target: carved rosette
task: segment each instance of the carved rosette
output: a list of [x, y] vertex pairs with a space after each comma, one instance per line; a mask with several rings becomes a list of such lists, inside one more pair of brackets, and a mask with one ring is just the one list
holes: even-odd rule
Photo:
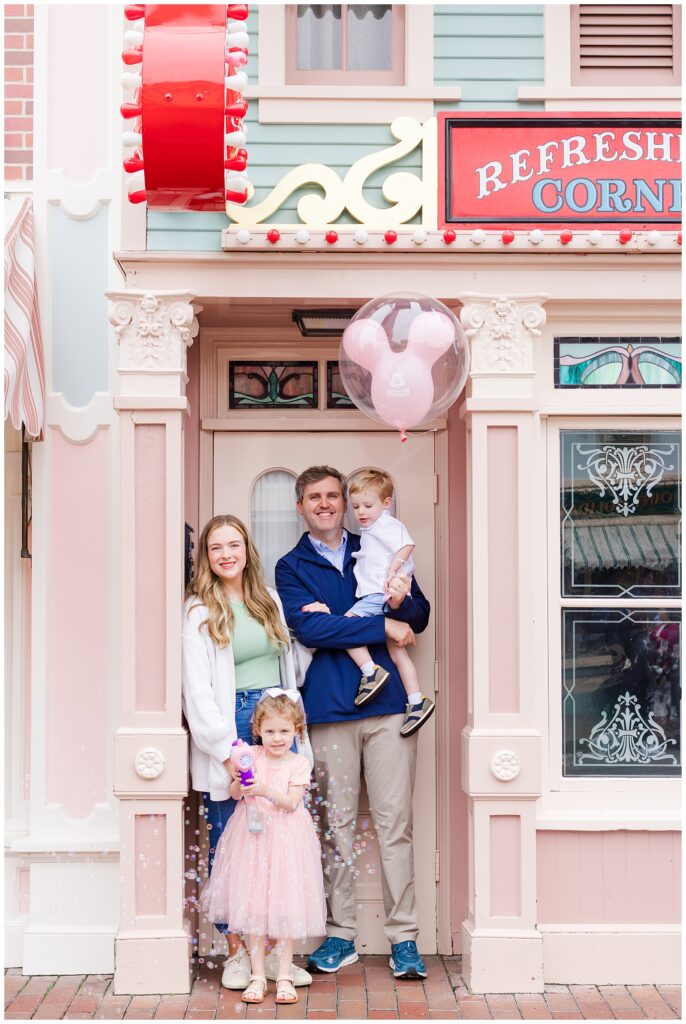
[[494, 777], [500, 781], [507, 782], [511, 781], [517, 777], [521, 770], [521, 764], [519, 756], [513, 751], [505, 749], [494, 753], [491, 759], [491, 771]]
[[117, 337], [120, 349], [119, 372], [123, 375], [177, 373], [185, 379], [186, 367], [186, 351], [198, 332], [198, 324], [195, 314], [198, 308], [193, 305], [193, 292], [108, 292], [109, 303], [108, 316]]
[[546, 315], [543, 305], [548, 296], [541, 294], [506, 296], [497, 296], [463, 292], [459, 297], [464, 304], [460, 314], [461, 322], [471, 343], [471, 375], [530, 374], [534, 373], [533, 345], [546, 322]]
[[150, 747], [139, 751], [134, 760], [134, 769], [139, 777], [146, 780], [152, 780], [158, 778], [162, 773], [166, 766], [165, 758], [161, 751], [156, 748]]

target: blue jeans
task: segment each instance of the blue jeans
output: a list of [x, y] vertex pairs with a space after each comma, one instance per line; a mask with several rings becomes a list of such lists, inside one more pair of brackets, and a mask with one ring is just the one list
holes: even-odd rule
[[[212, 800], [207, 792], [202, 794], [209, 834], [208, 873], [211, 875], [217, 844], [237, 805], [237, 801], [230, 798], [219, 801]], [[257, 703], [262, 695], [262, 690], [236, 691], [235, 717], [237, 736], [245, 742], [252, 744], [253, 740], [251, 728], [252, 717]], [[214, 925], [220, 933], [225, 934], [229, 931], [227, 924], [219, 923]]]

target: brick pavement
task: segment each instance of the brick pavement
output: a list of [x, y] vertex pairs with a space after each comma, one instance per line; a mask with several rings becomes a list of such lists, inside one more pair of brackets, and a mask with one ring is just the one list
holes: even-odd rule
[[18, 968], [5, 971], [5, 1020], [43, 1019], [126, 1020], [331, 1020], [415, 1020], [498, 1019], [502, 1020], [567, 1019], [681, 1019], [681, 987], [662, 985], [597, 986], [587, 985], [548, 985], [544, 994], [470, 994], [462, 982], [460, 957], [426, 957], [430, 976], [423, 982], [405, 982], [393, 980], [384, 957], [368, 956], [332, 976], [317, 975], [310, 989], [299, 989], [300, 1001], [292, 1006], [277, 1006], [274, 1001], [274, 985], [260, 1006], [247, 1007], [236, 993], [220, 988], [222, 960], [208, 960], [195, 966], [191, 995], [117, 996], [112, 993], [112, 975], [23, 977]]

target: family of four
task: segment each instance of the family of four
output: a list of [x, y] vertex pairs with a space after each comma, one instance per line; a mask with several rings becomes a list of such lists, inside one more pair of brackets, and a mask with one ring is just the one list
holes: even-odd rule
[[[302, 473], [295, 484], [296, 507], [309, 529], [276, 566], [276, 591], [266, 585], [257, 551], [242, 521], [231, 515], [213, 517], [203, 530], [183, 617], [183, 704], [191, 735], [192, 787], [201, 792], [210, 833], [209, 879], [201, 895], [202, 909], [228, 939], [229, 953], [221, 983], [228, 988], [243, 989], [244, 1002], [262, 1002], [269, 979], [275, 981], [277, 1003], [297, 1001], [296, 987], [309, 984], [312, 976], [292, 962], [294, 940], [327, 935], [309, 958], [308, 969], [328, 974], [356, 961], [355, 834], [362, 774], [365, 780], [379, 847], [387, 936], [391, 945], [390, 966], [396, 978], [423, 978], [427, 973], [416, 944], [418, 934], [412, 839], [412, 796], [415, 776], [417, 732], [435, 708], [422, 693], [407, 648], [428, 625], [430, 607], [412, 574], [413, 543], [404, 525], [391, 515], [393, 484], [387, 473], [372, 468], [356, 473], [350, 483], [334, 468], [316, 465]], [[243, 786], [230, 758], [236, 739], [252, 744], [255, 769], [253, 782]], [[246, 799], [254, 800], [262, 814], [261, 832], [248, 830]], [[320, 836], [305, 804], [313, 769]], [[349, 496], [361, 536], [346, 532], [343, 524]], [[314, 650], [299, 694], [294, 652], [301, 666], [308, 656], [302, 647]]]

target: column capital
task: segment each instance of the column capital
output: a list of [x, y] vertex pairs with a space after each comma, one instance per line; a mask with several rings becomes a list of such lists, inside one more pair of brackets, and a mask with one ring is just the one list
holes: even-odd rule
[[533, 343], [540, 335], [546, 321], [546, 315], [543, 305], [549, 296], [541, 293], [510, 295], [498, 295], [463, 292], [457, 296], [464, 305], [460, 313], [460, 320], [471, 343], [471, 365], [470, 376], [534, 375]]
[[120, 394], [124, 396], [155, 397], [178, 397], [185, 395], [186, 375], [186, 351], [199, 331], [196, 315], [202, 307], [193, 303], [195, 296], [191, 291], [106, 291], [109, 301], [108, 316], [119, 342], [119, 366]]

